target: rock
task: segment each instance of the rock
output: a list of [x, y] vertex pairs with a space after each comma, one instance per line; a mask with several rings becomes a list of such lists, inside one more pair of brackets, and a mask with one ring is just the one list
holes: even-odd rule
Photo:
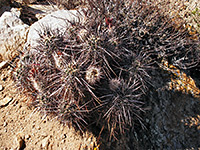
[[16, 138], [16, 142], [15, 143], [17, 144], [15, 149], [19, 150], [23, 150], [26, 146], [25, 143], [24, 138], [20, 133], [18, 134], [17, 134]]
[[39, 126], [37, 126], [36, 129], [39, 130], [42, 128]]
[[41, 148], [45, 149], [46, 150], [47, 150], [50, 143], [49, 140], [49, 136], [45, 138], [41, 141]]
[[3, 91], [4, 87], [0, 84], [0, 91]]
[[0, 63], [0, 69], [1, 69], [7, 66], [8, 65], [8, 61], [4, 61]]
[[12, 7], [11, 12], [4, 12], [0, 18], [0, 57], [3, 61], [8, 60], [10, 60], [16, 56], [18, 52], [16, 51], [18, 50], [22, 50], [25, 42], [26, 42], [26, 37], [29, 26], [23, 23], [19, 17], [20, 17], [20, 10], [17, 8], [13, 8]]
[[[22, 8], [12, 8], [10, 11], [11, 13], [19, 18], [20, 17]], [[21, 21], [19, 21], [19, 25], [23, 25], [23, 22]]]
[[44, 33], [45, 29], [49, 28], [49, 30], [54, 31], [59, 31], [59, 35], [60, 34], [64, 33], [65, 29], [69, 26], [69, 22], [68, 21], [74, 22], [83, 21], [84, 16], [82, 11], [80, 10], [81, 13], [80, 13], [76, 10], [60, 10], [55, 12], [54, 12], [48, 15], [36, 22], [32, 25], [31, 26], [29, 32], [27, 41], [27, 45], [31, 46], [32, 47], [38, 46], [38, 40], [40, 39], [39, 32], [42, 33]]
[[7, 122], [4, 122], [3, 127], [6, 127], [7, 126]]
[[61, 139], [64, 139], [68, 137], [66, 136], [68, 135], [64, 134], [62, 136], [61, 134]]
[[0, 80], [5, 81], [8, 79], [9, 75], [10, 74], [4, 73], [3, 72], [0, 76]]
[[7, 97], [6, 97], [2, 100], [0, 100], [0, 107], [3, 107], [7, 105], [11, 102], [13, 98]]
[[30, 135], [25, 135], [25, 140], [28, 140], [32, 137]]

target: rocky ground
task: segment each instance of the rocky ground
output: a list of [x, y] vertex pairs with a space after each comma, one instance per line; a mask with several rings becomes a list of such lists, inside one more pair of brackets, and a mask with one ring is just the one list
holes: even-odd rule
[[0, 149], [4, 150], [7, 149], [24, 149], [22, 148], [29, 149], [79, 149], [82, 145], [88, 146], [92, 145], [92, 142], [96, 142], [95, 137], [90, 133], [86, 133], [81, 136], [78, 132], [71, 128], [64, 126], [54, 119], [45, 116], [41, 114], [34, 109], [26, 105], [27, 99], [25, 96], [19, 95], [17, 94], [16, 87], [14, 87], [12, 82], [10, 68], [8, 67], [1, 70], [1, 96], [0, 112], [1, 116], [0, 121]]
[[[155, 76], [152, 80], [154, 86], [148, 94], [147, 103], [148, 109], [144, 117], [144, 122], [146, 129], [137, 132], [137, 135], [132, 133], [128, 134], [128, 144], [124, 144], [123, 139], [113, 144], [105, 142], [103, 136], [100, 139], [97, 134], [91, 130], [81, 134], [73, 128], [59, 123], [56, 119], [49, 116], [46, 116], [27, 104], [29, 98], [17, 91], [15, 85], [12, 75], [14, 71], [13, 67], [17, 61], [17, 59], [13, 60], [19, 53], [17, 49], [23, 48], [27, 40], [27, 35], [30, 25], [43, 17], [50, 12], [59, 9], [55, 5], [49, 12], [49, 5], [40, 5], [40, 3], [21, 6], [21, 3], [15, 3], [15, 8], [19, 4], [18, 8], [12, 9], [6, 4], [8, 7], [1, 9], [2, 15], [5, 9], [19, 15], [14, 19], [17, 25], [11, 25], [9, 21], [0, 22], [1, 28], [0, 26], [1, 39], [0, 44], [1, 48], [0, 53], [0, 117], [0, 150], [15, 149], [53, 149], [51, 150], [60, 149], [74, 150], [77, 149], [91, 149], [98, 148], [98, 144], [100, 144], [100, 149], [184, 149], [200, 149], [200, 98], [189, 94], [167, 89], [166, 86], [169, 81], [169, 77], [166, 72], [161, 69], [151, 73]], [[167, 12], [174, 14], [177, 13], [179, 17], [187, 21], [189, 25], [193, 25], [199, 32], [200, 14], [200, 4], [196, 0], [192, 1], [186, 2], [182, 5], [181, 1], [176, 1], [177, 5], [172, 5], [173, 1], [166, 1], [158, 5], [161, 7], [166, 6]], [[200, 87], [199, 72], [194, 71], [192, 78], [194, 79], [198, 88]], [[10, 25], [6, 31], [4, 27], [5, 24]], [[7, 64], [13, 59], [12, 65]], [[29, 12], [31, 12], [32, 16], [31, 17]]]

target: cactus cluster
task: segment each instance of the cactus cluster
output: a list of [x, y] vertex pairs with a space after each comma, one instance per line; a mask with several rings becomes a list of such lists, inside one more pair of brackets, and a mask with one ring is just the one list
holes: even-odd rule
[[199, 40], [193, 40], [181, 24], [177, 28], [171, 19], [162, 15], [162, 11], [157, 8], [153, 3], [139, 2], [137, 0], [127, 1], [113, 0], [109, 1], [103, 0], [102, 1], [96, 0], [93, 1], [87, 0], [87, 9], [83, 10], [85, 15], [85, 22], [73, 22], [62, 35], [56, 31], [52, 31], [48, 28], [45, 28], [45, 32], [40, 34], [39, 45], [25, 52], [17, 69], [16, 79], [21, 88], [32, 98], [32, 104], [48, 114], [56, 116], [62, 122], [73, 125], [81, 130], [85, 129], [90, 124], [94, 124], [109, 131], [110, 138], [122, 135], [133, 126], [137, 122], [142, 123], [142, 115], [145, 110], [144, 107], [145, 101], [143, 99], [149, 87], [154, 87], [151, 83], [151, 71], [156, 69], [163, 58], [183, 68], [188, 68], [199, 62], [199, 51], [198, 44]]

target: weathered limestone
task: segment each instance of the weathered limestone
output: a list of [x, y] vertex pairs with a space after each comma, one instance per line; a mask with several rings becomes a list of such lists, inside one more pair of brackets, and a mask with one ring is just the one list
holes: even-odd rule
[[14, 9], [15, 8], [11, 9], [11, 12], [4, 12], [0, 18], [0, 61], [10, 60], [17, 55], [17, 50], [19, 50], [23, 49], [24, 44], [26, 41], [26, 37], [29, 26], [23, 23], [19, 17], [20, 15], [20, 10], [16, 8]]
[[38, 40], [40, 37], [38, 32], [43, 33], [46, 28], [49, 28], [51, 31], [58, 30], [60, 34], [61, 33], [65, 32], [66, 28], [69, 24], [68, 20], [74, 22], [83, 21], [84, 17], [84, 15], [76, 10], [60, 10], [55, 12], [54, 12], [46, 16], [33, 24], [30, 28], [27, 41], [27, 44], [33, 47], [38, 45]]
[[25, 45], [35, 46], [37, 45], [37, 41], [39, 37], [38, 31], [42, 33], [46, 27], [50, 28], [50, 30], [59, 30], [60, 33], [63, 33], [69, 24], [68, 20], [69, 21], [83, 21], [84, 15], [76, 10], [59, 10], [51, 13], [47, 15], [43, 18], [31, 25], [30, 29], [29, 31], [29, 26], [23, 23], [21, 19], [19, 18], [21, 13], [19, 8], [12, 8], [10, 12], [4, 12], [0, 18], [0, 63], [1, 61], [5, 61], [12, 60], [19, 52], [16, 50], [23, 50], [24, 48], [25, 43], [27, 44]]

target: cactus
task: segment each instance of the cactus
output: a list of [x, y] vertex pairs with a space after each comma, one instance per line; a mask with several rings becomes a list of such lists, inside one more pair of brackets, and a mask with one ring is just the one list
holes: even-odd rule
[[133, 127], [136, 122], [138, 122], [142, 124], [142, 117], [139, 115], [143, 112], [145, 112], [143, 107], [142, 107], [144, 103], [141, 100], [143, 94], [140, 89], [142, 86], [139, 81], [135, 79], [126, 81], [122, 79], [111, 79], [109, 82], [108, 89], [98, 90], [102, 93], [101, 95], [102, 105], [99, 109], [98, 113], [99, 119], [99, 124], [110, 132], [110, 139], [111, 141], [112, 137], [116, 138], [116, 139], [121, 135], [125, 134], [125, 131], [129, 130], [132, 126]]
[[32, 48], [23, 55], [15, 78], [18, 82], [21, 88], [29, 94], [32, 98], [32, 104], [48, 114], [53, 114], [62, 122], [73, 125], [81, 130], [94, 122], [102, 128], [104, 127], [108, 130], [110, 139], [120, 137], [117, 135], [122, 135], [138, 122], [143, 126], [142, 119], [142, 114], [145, 110], [143, 106], [144, 102], [143, 98], [152, 85], [150, 71], [155, 71], [162, 59], [165, 58], [169, 61], [175, 64], [180, 68], [188, 68], [192, 67], [199, 62], [199, 40], [193, 39], [184, 28], [181, 22], [179, 27], [175, 26], [173, 20], [162, 15], [162, 11], [156, 7], [153, 3], [141, 2], [140, 4], [137, 0], [127, 1], [113, 0], [109, 1], [87, 0], [88, 9], [84, 10], [85, 18], [85, 22], [71, 22], [71, 26], [67, 27], [66, 32], [52, 31], [48, 27], [44, 28], [44, 32], [40, 33], [40, 39], [38, 39], [38, 46]]

